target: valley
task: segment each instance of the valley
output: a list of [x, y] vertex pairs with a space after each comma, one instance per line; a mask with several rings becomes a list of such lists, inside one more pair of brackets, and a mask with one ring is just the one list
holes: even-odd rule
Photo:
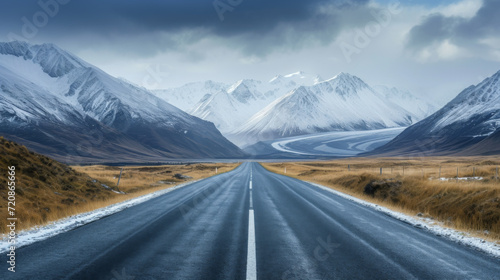
[[500, 0], [387, 1], [383, 0], [240, 1], [236, 0], [194, 1], [98, 1], [41, 0], [37, 1], [3, 1], [0, 10], [0, 215], [0, 279], [142, 280], [161, 279], [199, 280], [328, 279], [500, 279]]

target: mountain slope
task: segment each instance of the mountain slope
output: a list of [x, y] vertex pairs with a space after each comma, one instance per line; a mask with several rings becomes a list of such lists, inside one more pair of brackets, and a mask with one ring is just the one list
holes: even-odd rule
[[229, 139], [238, 144], [254, 142], [304, 134], [332, 131], [379, 129], [391, 127], [408, 126], [418, 117], [389, 101], [381, 94], [374, 90], [359, 78], [345, 73], [342, 73], [329, 80], [310, 86], [300, 86], [258, 112], [239, 129], [235, 131], [233, 135], [228, 135]]
[[460, 153], [460, 154], [467, 155], [499, 155], [500, 153], [500, 128], [495, 131], [495, 132], [484, 139], [461, 152]]
[[437, 108], [431, 103], [416, 96], [412, 94], [408, 91], [399, 89], [394, 87], [390, 87], [378, 85], [373, 87], [374, 90], [382, 94], [388, 100], [400, 106], [404, 109], [409, 112], [416, 117], [416, 121], [421, 120], [435, 112], [439, 108]]
[[157, 161], [167, 158], [205, 158], [242, 156], [241, 151], [221, 135], [213, 124], [194, 117], [171, 105], [142, 88], [137, 87], [111, 76], [51, 44], [38, 45], [16, 42], [10, 43], [0, 43], [0, 89], [3, 93], [0, 97], [0, 134], [25, 144], [39, 152], [47, 154], [64, 161], [116, 161]]
[[152, 91], [156, 96], [164, 100], [182, 110], [187, 112], [192, 110], [193, 106], [206, 96], [210, 96], [217, 93], [221, 92], [225, 92], [229, 86], [222, 83], [211, 81], [207, 81], [205, 82], [196, 82], [190, 83], [180, 87], [167, 89], [156, 90]]
[[470, 148], [469, 153], [488, 153], [494, 145], [500, 145], [498, 141], [498, 130], [500, 126], [500, 71], [475, 86], [471, 86], [464, 90], [454, 99], [437, 112], [407, 129], [392, 141], [372, 153], [382, 154], [419, 154], [423, 155], [440, 154], [453, 154]]

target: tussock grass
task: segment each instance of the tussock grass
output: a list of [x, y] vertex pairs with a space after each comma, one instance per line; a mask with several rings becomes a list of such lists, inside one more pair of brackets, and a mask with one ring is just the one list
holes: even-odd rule
[[[318, 183], [371, 202], [411, 215], [419, 214], [440, 221], [446, 226], [470, 232], [475, 235], [483, 237], [500, 243], [500, 181], [495, 178], [496, 169], [500, 162], [499, 157], [462, 157], [458, 158], [444, 157], [427, 158], [413, 159], [383, 158], [346, 159], [324, 162], [270, 163], [264, 165], [268, 170], [283, 174], [286, 166], [286, 175], [300, 179]], [[459, 177], [469, 177], [476, 176], [483, 177], [483, 180], [456, 180], [457, 168], [459, 172]], [[380, 187], [372, 194], [365, 193], [365, 187], [371, 183]], [[449, 178], [448, 181], [437, 180], [441, 170], [441, 177]], [[380, 167], [384, 168], [380, 176]]]
[[[4, 139], [0, 136], [0, 219], [5, 221], [8, 216], [7, 205], [8, 192], [7, 185], [7, 168], [12, 165], [16, 167], [16, 197], [15, 216], [18, 220], [16, 230], [21, 230], [46, 224], [53, 221], [73, 215], [90, 211], [156, 191], [174, 186], [178, 183], [188, 181], [176, 179], [172, 175], [180, 173], [194, 178], [190, 180], [205, 178], [214, 175], [217, 166], [219, 173], [230, 171], [235, 168], [238, 164], [194, 164], [147, 167], [124, 167], [119, 187], [126, 194], [120, 194], [113, 192], [119, 190], [116, 186], [121, 167], [97, 166], [67, 166], [44, 156], [29, 151], [26, 147]], [[0, 233], [4, 235], [7, 231], [7, 223], [3, 221], [0, 225]], [[102, 184], [107, 185], [110, 189], [103, 187]]]

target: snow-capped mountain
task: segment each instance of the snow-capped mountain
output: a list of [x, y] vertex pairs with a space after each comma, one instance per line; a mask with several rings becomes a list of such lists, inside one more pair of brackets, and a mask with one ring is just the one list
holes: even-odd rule
[[250, 79], [241, 80], [229, 85], [209, 81], [202, 83], [191, 83], [181, 87], [163, 90], [159, 90], [153, 91], [157, 96], [195, 116], [214, 123], [219, 130], [224, 133], [228, 133], [236, 129], [257, 112], [278, 98], [295, 88], [302, 85], [313, 85], [322, 79], [320, 77], [300, 71], [286, 75], [277, 75], [268, 82], [261, 81]]
[[454, 99], [438, 111], [425, 119], [408, 128], [392, 141], [386, 145], [374, 151], [374, 153], [403, 154], [418, 154], [422, 155], [439, 154], [451, 154], [470, 149], [477, 145], [481, 147], [474, 150], [478, 153], [489, 153], [487, 148], [500, 145], [498, 136], [500, 125], [500, 71], [476, 85], [466, 88]]
[[310, 86], [301, 86], [294, 89], [284, 96], [276, 100], [256, 114], [232, 134], [227, 137], [234, 142], [241, 145], [254, 143], [258, 141], [273, 139], [304, 134], [332, 131], [353, 130], [365, 130], [404, 126], [410, 125], [420, 117], [406, 110], [397, 104], [387, 100], [385, 95], [376, 91], [359, 78], [346, 73], [342, 73], [330, 79]]
[[222, 133], [226, 133], [234, 129], [239, 126], [261, 108], [276, 98], [277, 91], [266, 91], [261, 82], [254, 80], [241, 80], [230, 86], [223, 92], [219, 92], [203, 98], [192, 108], [188, 112], [193, 115], [201, 118], [205, 120], [213, 122]]
[[[32, 45], [22, 42], [0, 43], [0, 89], [2, 93], [0, 97], [0, 134], [20, 142], [38, 151], [66, 161], [87, 159], [112, 160], [158, 160], [166, 158], [196, 158], [241, 156], [241, 151], [221, 135], [213, 124], [194, 117], [171, 105], [146, 90], [111, 76], [71, 54], [51, 44]], [[73, 158], [66, 157], [72, 154]]]

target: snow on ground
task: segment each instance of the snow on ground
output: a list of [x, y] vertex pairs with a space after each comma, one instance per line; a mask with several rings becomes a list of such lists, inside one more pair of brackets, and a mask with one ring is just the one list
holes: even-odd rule
[[387, 143], [403, 131], [405, 127], [391, 128], [374, 130], [352, 131], [338, 131], [305, 135], [283, 138], [270, 142], [271, 146], [278, 151], [301, 155], [336, 156], [354, 156], [360, 153], [369, 151], [376, 147]]
[[[26, 246], [36, 242], [44, 240], [56, 235], [72, 230], [76, 228], [121, 211], [154, 198], [196, 182], [200, 180], [195, 180], [172, 187], [135, 198], [89, 212], [79, 214], [58, 220], [44, 226], [36, 227], [24, 231], [18, 232], [16, 240], [16, 248]], [[7, 241], [6, 237], [2, 237], [0, 244], [0, 253], [7, 252], [10, 245]]]
[[480, 181], [484, 179], [483, 177], [456, 177], [448, 178], [442, 177], [437, 180], [444, 181], [455, 181], [453, 180], [462, 181]]
[[442, 236], [462, 245], [464, 245], [486, 253], [500, 259], [500, 245], [493, 242], [486, 241], [480, 238], [470, 236], [470, 234], [462, 232], [452, 229], [443, 227], [435, 221], [431, 219], [422, 217], [415, 217], [403, 214], [378, 205], [354, 197], [346, 194], [312, 182], [307, 182], [312, 185], [330, 192], [342, 197], [373, 209], [418, 228], [421, 228], [438, 236]]

